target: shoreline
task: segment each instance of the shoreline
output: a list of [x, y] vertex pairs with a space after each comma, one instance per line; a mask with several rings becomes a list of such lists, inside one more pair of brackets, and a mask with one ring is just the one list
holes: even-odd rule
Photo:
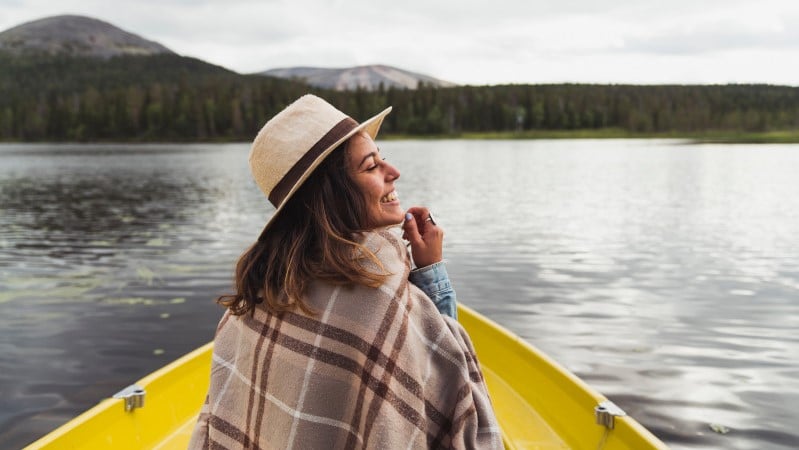
[[556, 139], [685, 139], [692, 143], [761, 144], [775, 144], [779, 143], [792, 144], [799, 143], [799, 129], [778, 131], [758, 132], [705, 131], [697, 132], [633, 132], [621, 129], [606, 128], [602, 129], [555, 130], [528, 130], [516, 132], [466, 132], [457, 134], [437, 135], [395, 135], [391, 134], [380, 137], [387, 140], [428, 139], [434, 140], [445, 139], [485, 140], [533, 140]]
[[[794, 144], [799, 143], [799, 129], [789, 130], [758, 132], [708, 131], [688, 132], [635, 132], [614, 128], [604, 128], [602, 129], [553, 130], [499, 131], [454, 133], [444, 134], [395, 134], [389, 133], [381, 134], [379, 139], [390, 141], [413, 140], [446, 140], [451, 139], [474, 140], [537, 140], [560, 139], [682, 139], [701, 144]], [[77, 141], [67, 140], [0, 140], [0, 145], [9, 144], [209, 144], [248, 143], [252, 141], [230, 138], [219, 137], [211, 139], [173, 140], [143, 139], [118, 139]]]

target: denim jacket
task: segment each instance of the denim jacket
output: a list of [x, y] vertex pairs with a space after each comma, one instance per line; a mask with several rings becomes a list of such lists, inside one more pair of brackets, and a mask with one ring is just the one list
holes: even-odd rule
[[448, 277], [448, 274], [444, 262], [440, 261], [431, 265], [415, 269], [410, 272], [409, 281], [423, 291], [428, 297], [432, 299], [438, 310], [444, 315], [457, 319], [457, 305], [455, 292]]

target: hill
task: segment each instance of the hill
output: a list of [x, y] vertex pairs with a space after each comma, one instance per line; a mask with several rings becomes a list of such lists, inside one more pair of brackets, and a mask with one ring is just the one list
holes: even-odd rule
[[[709, 133], [789, 133], [789, 137], [799, 135], [799, 87], [760, 85], [641, 86], [631, 85], [527, 85], [442, 87], [418, 75], [381, 65], [349, 69], [325, 69], [335, 82], [311, 86], [296, 78], [311, 80], [317, 69], [281, 73], [292, 80], [259, 74], [243, 75], [198, 59], [180, 56], [156, 44], [94, 19], [60, 16], [15, 27], [0, 34], [4, 46], [0, 51], [0, 141], [251, 141], [265, 121], [301, 95], [310, 92], [321, 96], [359, 121], [392, 104], [395, 111], [386, 118], [382, 130], [389, 135], [499, 136], [504, 137], [546, 136], [548, 132], [587, 132], [592, 135], [700, 136]], [[89, 29], [111, 30], [104, 34], [80, 31], [69, 32], [64, 24], [84, 22]], [[362, 86], [354, 90], [336, 90], [349, 86]], [[81, 37], [95, 37], [87, 45]], [[379, 80], [378, 85], [358, 83]], [[395, 80], [404, 73], [405, 83]]]
[[428, 86], [437, 87], [454, 87], [454, 83], [437, 79], [433, 77], [385, 65], [368, 65], [348, 68], [333, 68], [301, 67], [270, 69], [259, 74], [289, 79], [298, 79], [318, 88], [332, 89], [340, 91], [362, 89], [373, 91], [378, 90], [381, 84], [384, 88], [415, 89], [422, 83]]
[[29, 55], [36, 54], [82, 56], [106, 58], [123, 55], [154, 55], [174, 52], [160, 44], [123, 30], [109, 23], [89, 17], [73, 15], [61, 15], [28, 22], [4, 31], [0, 35], [0, 50], [14, 55]]
[[125, 141], [251, 139], [266, 120], [290, 102], [310, 89], [305, 83], [271, 77], [242, 75], [199, 59], [180, 56], [162, 45], [128, 32], [101, 20], [79, 16], [57, 16], [25, 23], [0, 33], [0, 141], [62, 141], [121, 140]]
[[308, 85], [294, 81], [262, 76], [245, 76], [200, 60], [168, 53], [145, 56], [125, 55], [108, 58], [39, 55], [33, 56], [18, 56], [0, 52], [0, 141], [127, 141], [250, 140], [266, 120], [291, 101], [309, 91]]

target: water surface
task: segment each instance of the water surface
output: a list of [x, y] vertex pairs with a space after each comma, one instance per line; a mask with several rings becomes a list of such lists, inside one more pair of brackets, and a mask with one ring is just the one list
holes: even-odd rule
[[[408, 141], [380, 143], [382, 151], [403, 172], [397, 188], [404, 206], [427, 204], [446, 230], [445, 257], [460, 299], [533, 343], [620, 405], [673, 448], [783, 449], [799, 447], [799, 336], [799, 238], [796, 231], [799, 220], [799, 145], [699, 145], [667, 140], [554, 141]], [[158, 367], [210, 340], [221, 311], [211, 300], [229, 289], [235, 259], [259, 232], [272, 210], [250, 178], [246, 163], [248, 144], [220, 145], [0, 145], [0, 447], [20, 447]], [[711, 424], [728, 428], [727, 435], [713, 432]]]

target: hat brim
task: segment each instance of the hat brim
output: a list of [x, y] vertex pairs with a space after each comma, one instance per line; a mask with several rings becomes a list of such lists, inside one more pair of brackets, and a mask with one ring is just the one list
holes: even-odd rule
[[367, 132], [372, 139], [376, 139], [383, 121], [386, 116], [391, 112], [392, 108], [391, 106], [360, 124], [320, 153], [319, 155], [299, 178], [289, 192], [278, 206], [273, 214], [264, 227], [260, 234], [258, 239], [261, 240], [279, 216], [285, 206], [290, 200], [296, 192], [313, 173], [317, 167], [321, 164], [330, 153], [337, 148], [344, 142], [361, 131]]

